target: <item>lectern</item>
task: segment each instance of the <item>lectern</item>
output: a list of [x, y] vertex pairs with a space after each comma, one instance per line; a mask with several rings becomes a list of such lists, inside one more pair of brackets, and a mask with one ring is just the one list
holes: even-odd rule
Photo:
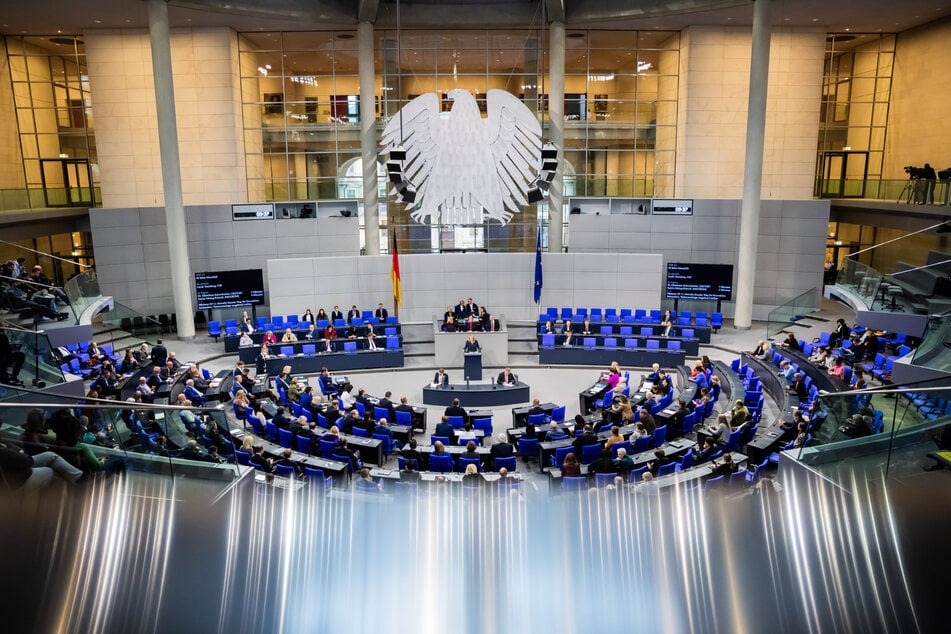
[[470, 381], [482, 381], [482, 352], [472, 352], [470, 353], [464, 353], [464, 374], [463, 378]]

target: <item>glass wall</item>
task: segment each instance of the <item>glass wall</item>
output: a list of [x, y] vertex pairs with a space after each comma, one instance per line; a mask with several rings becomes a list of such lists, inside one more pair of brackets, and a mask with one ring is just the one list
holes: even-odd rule
[[821, 197], [865, 197], [865, 180], [881, 180], [891, 85], [894, 63], [896, 38], [894, 34], [862, 34], [838, 33], [827, 36], [825, 55], [817, 169], [817, 195]]
[[[360, 101], [356, 32], [242, 33], [239, 40], [243, 111], [250, 197], [253, 201], [363, 198], [359, 124], [365, 110]], [[679, 63], [679, 32], [570, 31], [566, 37], [564, 195], [673, 196]], [[374, 47], [375, 100], [373, 110], [379, 131], [410, 100], [422, 94], [436, 93], [445, 112], [452, 104], [447, 92], [461, 88], [471, 92], [484, 115], [488, 89], [503, 89], [517, 96], [540, 118], [548, 139], [548, 32], [537, 29], [502, 30], [408, 31], [378, 31]], [[379, 179], [382, 246], [388, 226], [399, 227], [398, 235], [409, 251], [458, 249], [519, 250], [534, 248], [535, 227], [540, 221], [547, 244], [547, 203], [526, 206], [508, 227], [501, 228], [476, 219], [470, 224], [423, 227], [412, 222], [403, 205], [387, 200], [387, 185], [381, 170]]]
[[4, 38], [12, 83], [17, 127], [27, 190], [22, 205], [34, 208], [64, 206], [91, 206], [101, 200], [98, 191], [98, 174], [91, 98], [83, 43], [79, 36], [58, 35], [50, 37], [35, 36], [25, 37], [8, 36]]

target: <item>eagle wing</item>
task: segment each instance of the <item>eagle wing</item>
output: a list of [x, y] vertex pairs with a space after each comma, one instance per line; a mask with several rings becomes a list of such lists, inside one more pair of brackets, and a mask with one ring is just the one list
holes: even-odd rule
[[[440, 107], [437, 95], [433, 93], [426, 93], [408, 102], [397, 115], [391, 118], [385, 127], [381, 139], [381, 144], [390, 149], [402, 145], [408, 153], [403, 166], [403, 175], [415, 185], [417, 192], [416, 200], [406, 208], [411, 210], [420, 206], [424, 200], [429, 178], [439, 153], [440, 145], [440, 132], [444, 123], [439, 116]], [[391, 193], [397, 193], [394, 186]]]
[[542, 142], [542, 129], [536, 115], [515, 96], [503, 90], [490, 89], [487, 94], [487, 137], [495, 163], [500, 186], [503, 192], [502, 204], [513, 213], [521, 212], [520, 206], [529, 204], [526, 195], [532, 181], [536, 177]]

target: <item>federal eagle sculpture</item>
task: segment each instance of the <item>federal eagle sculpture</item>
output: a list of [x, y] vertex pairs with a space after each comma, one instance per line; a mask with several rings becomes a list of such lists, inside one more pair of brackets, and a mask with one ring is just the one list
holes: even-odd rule
[[416, 198], [408, 205], [413, 221], [460, 225], [484, 217], [505, 224], [528, 203], [527, 193], [538, 172], [542, 142], [542, 130], [536, 115], [514, 95], [494, 88], [487, 93], [487, 117], [482, 119], [476, 99], [465, 89], [453, 89], [447, 95], [453, 102], [447, 117], [440, 115], [439, 97], [434, 93], [424, 94], [412, 100], [386, 124], [381, 143], [388, 151], [401, 146], [407, 151], [402, 173], [416, 188]]

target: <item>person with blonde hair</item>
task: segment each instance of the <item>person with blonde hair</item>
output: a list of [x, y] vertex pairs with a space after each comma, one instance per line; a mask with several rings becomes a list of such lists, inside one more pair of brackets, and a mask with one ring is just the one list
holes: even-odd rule
[[254, 437], [249, 434], [244, 437], [241, 447], [241, 450], [249, 453], [252, 451], [254, 444]]

